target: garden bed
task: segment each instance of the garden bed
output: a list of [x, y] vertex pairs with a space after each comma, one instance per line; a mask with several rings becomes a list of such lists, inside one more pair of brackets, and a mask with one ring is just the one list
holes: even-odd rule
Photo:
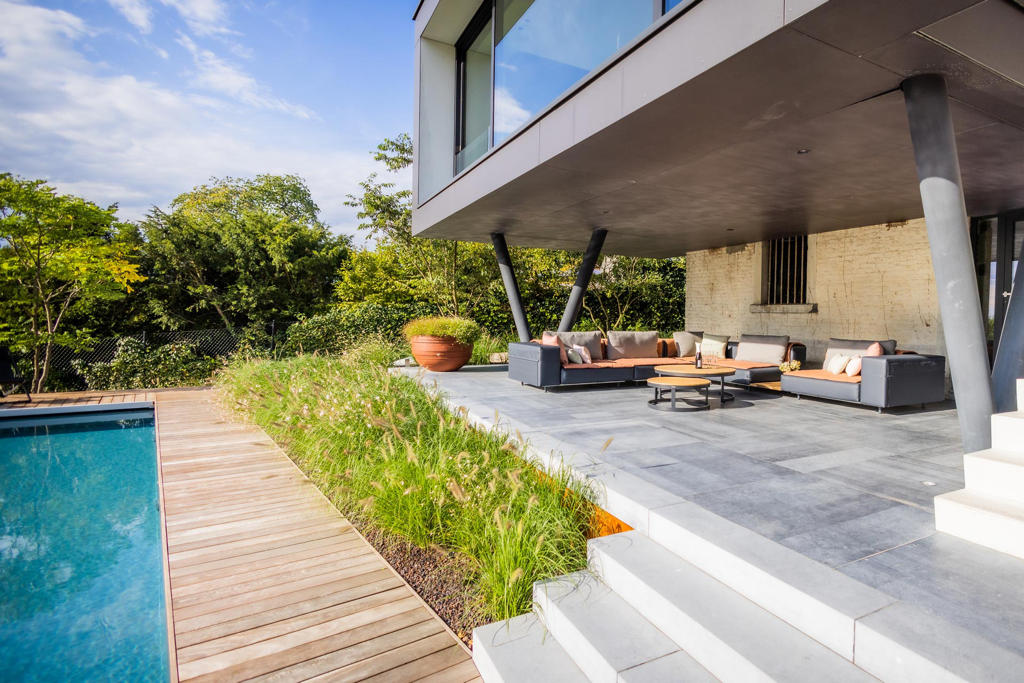
[[302, 356], [284, 361], [253, 361], [231, 365], [217, 380], [223, 404], [264, 428], [464, 641], [474, 626], [523, 614], [531, 609], [533, 582], [587, 568], [587, 538], [595, 534], [594, 493], [589, 482], [566, 470], [543, 473], [524, 461], [524, 448], [506, 435], [484, 432], [469, 424], [464, 414], [451, 412], [412, 378], [386, 371], [392, 349], [368, 345], [339, 357]]

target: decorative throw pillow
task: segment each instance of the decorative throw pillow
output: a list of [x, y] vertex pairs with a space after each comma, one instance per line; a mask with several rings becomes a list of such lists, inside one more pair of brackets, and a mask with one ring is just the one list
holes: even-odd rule
[[639, 331], [635, 332], [617, 331], [609, 331], [607, 337], [607, 356], [609, 360], [641, 358], [658, 358], [658, 331]]
[[565, 350], [568, 360], [570, 364], [581, 364], [584, 362], [582, 357], [580, 353], [574, 348], [566, 348]]
[[722, 359], [727, 358], [727, 348], [729, 339], [729, 335], [721, 336], [704, 334], [701, 343], [701, 352], [703, 357], [709, 357], [713, 356]]
[[703, 336], [703, 332], [680, 331], [673, 333], [673, 337], [676, 347], [676, 356], [681, 357], [690, 357], [695, 355], [696, 351], [696, 344], [700, 343]]
[[862, 367], [862, 361], [861, 357], [855, 357], [850, 360], [845, 369], [845, 372], [848, 376], [853, 377], [857, 376], [861, 373]]
[[600, 331], [574, 332], [561, 332], [545, 331], [545, 334], [556, 335], [567, 348], [578, 345], [586, 347], [590, 353], [592, 359], [603, 359], [602, 342], [602, 334]]
[[825, 369], [830, 373], [834, 375], [838, 375], [844, 371], [851, 359], [850, 357], [842, 355], [835, 355], [830, 360]]
[[568, 364], [568, 358], [565, 347], [557, 335], [545, 332], [542, 338], [542, 345], [557, 346], [560, 352], [560, 361], [563, 365]]
[[875, 357], [885, 355], [884, 349], [881, 343], [875, 342], [869, 346], [863, 355], [869, 357]]
[[[572, 349], [581, 357], [581, 363], [588, 364], [592, 363], [592, 356], [589, 349], [585, 346], [579, 345], [572, 345]], [[567, 353], [569, 351], [567, 348]]]

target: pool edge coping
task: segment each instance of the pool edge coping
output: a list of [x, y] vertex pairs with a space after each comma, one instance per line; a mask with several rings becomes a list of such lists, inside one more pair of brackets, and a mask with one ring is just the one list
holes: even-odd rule
[[109, 412], [148, 409], [155, 409], [155, 400], [146, 400], [116, 403], [58, 406], [11, 408], [0, 411], [0, 422], [9, 419], [21, 418], [33, 416], [52, 416], [66, 414], [74, 414], [100, 412]]

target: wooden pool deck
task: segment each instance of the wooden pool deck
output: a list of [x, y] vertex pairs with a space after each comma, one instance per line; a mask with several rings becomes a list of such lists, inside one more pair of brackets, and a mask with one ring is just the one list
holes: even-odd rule
[[364, 681], [458, 683], [480, 680], [468, 651], [262, 430], [223, 417], [206, 391], [156, 393], [157, 428], [167, 533], [171, 599], [178, 678], [182, 681]]

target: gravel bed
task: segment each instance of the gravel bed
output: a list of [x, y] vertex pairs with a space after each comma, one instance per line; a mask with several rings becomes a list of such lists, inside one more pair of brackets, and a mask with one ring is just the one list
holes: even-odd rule
[[489, 621], [482, 614], [476, 601], [471, 569], [468, 559], [456, 553], [438, 548], [421, 548], [400, 537], [375, 529], [359, 529], [368, 541], [467, 646], [472, 647], [472, 629]]

